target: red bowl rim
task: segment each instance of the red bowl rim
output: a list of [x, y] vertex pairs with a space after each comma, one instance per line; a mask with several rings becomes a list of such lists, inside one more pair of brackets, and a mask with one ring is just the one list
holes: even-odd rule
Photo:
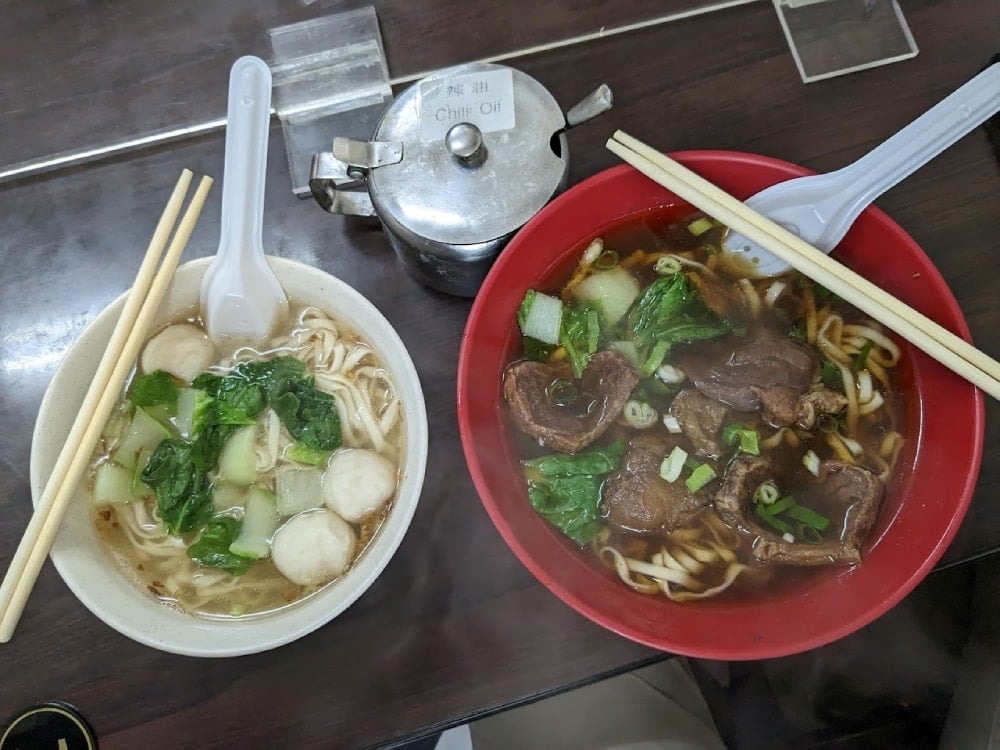
[[[458, 370], [457, 405], [461, 441], [469, 470], [483, 506], [503, 539], [533, 576], [567, 605], [597, 624], [641, 644], [674, 653], [701, 658], [732, 660], [769, 658], [797, 653], [830, 643], [853, 632], [877, 618], [901, 601], [930, 571], [953, 540], [971, 502], [982, 457], [985, 423], [983, 394], [970, 385], [962, 403], [972, 423], [966, 480], [955, 488], [957, 498], [935, 544], [921, 553], [921, 557], [887, 595], [823, 629], [781, 642], [695, 643], [672, 638], [669, 633], [652, 633], [643, 628], [621, 622], [616, 612], [593, 605], [559, 580], [524, 544], [504, 515], [500, 502], [493, 496], [476, 450], [475, 427], [470, 416], [469, 401], [474, 384], [470, 366], [471, 351], [475, 346], [475, 334], [490, 310], [487, 301], [520, 244], [541, 224], [584, 191], [601, 190], [637, 171], [627, 165], [617, 165], [586, 179], [552, 201], [518, 233], [498, 259], [487, 276], [472, 307], [461, 342]], [[917, 243], [882, 211], [871, 206], [862, 214], [884, 227], [912, 254], [942, 307], [937, 321], [970, 341], [969, 328], [943, 277]], [[735, 165], [756, 167], [780, 176], [767, 184], [813, 172], [799, 165], [765, 156], [735, 151], [699, 150], [670, 153], [671, 157], [697, 172], [702, 168]], [[676, 605], [662, 598], [664, 606], [699, 607], [705, 603]], [[686, 203], [672, 195], [674, 203]]]

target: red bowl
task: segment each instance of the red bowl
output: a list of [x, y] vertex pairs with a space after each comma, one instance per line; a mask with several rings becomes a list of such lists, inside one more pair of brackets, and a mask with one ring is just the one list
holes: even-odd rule
[[[491, 270], [475, 300], [463, 337], [459, 361], [457, 398], [461, 440], [473, 480], [487, 512], [509, 547], [541, 583], [577, 612], [616, 633], [651, 647], [693, 657], [728, 660], [760, 659], [796, 653], [829, 643], [866, 625], [900, 601], [930, 571], [956, 533], [970, 502], [981, 462], [985, 409], [980, 391], [909, 345], [903, 348], [910, 367], [903, 370], [908, 429], [894, 490], [887, 498], [866, 547], [864, 563], [851, 569], [829, 567], [797, 584], [755, 596], [680, 604], [631, 591], [589, 554], [574, 546], [529, 506], [520, 468], [509, 438], [500, 389], [502, 370], [519, 345], [515, 314], [525, 291], [549, 277], [582, 242], [630, 217], [666, 207], [693, 208], [625, 164], [603, 172], [571, 188], [547, 206], [514, 237]], [[835, 253], [836, 258], [967, 340], [970, 336], [961, 311], [939, 273], [913, 239], [879, 209], [870, 208], [862, 214]], [[810, 172], [802, 167], [762, 156], [732, 152], [690, 151], [671, 155], [707, 179], [743, 199], [775, 183]]]

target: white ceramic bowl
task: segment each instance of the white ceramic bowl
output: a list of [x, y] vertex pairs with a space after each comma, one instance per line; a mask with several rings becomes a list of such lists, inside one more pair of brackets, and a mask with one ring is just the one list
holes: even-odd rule
[[[72, 502], [50, 553], [59, 574], [80, 601], [101, 620], [130, 638], [157, 649], [185, 655], [211, 657], [233, 656], [263, 651], [288, 643], [328, 623], [361, 596], [386, 566], [405, 535], [421, 494], [427, 455], [427, 424], [424, 400], [418, 376], [408, 352], [394, 329], [372, 304], [351, 287], [321, 270], [274, 256], [268, 260], [290, 298], [297, 302], [312, 305], [351, 326], [370, 342], [396, 381], [405, 416], [405, 463], [397, 497], [386, 521], [366, 551], [345, 576], [304, 601], [274, 613], [237, 620], [213, 620], [182, 613], [153, 600], [127, 579], [105, 552], [92, 521], [82, 487]], [[34, 431], [30, 466], [33, 501], [36, 505], [78, 411], [125, 300], [124, 294], [100, 313], [69, 350], [45, 394]], [[211, 259], [203, 258], [180, 266], [156, 319], [163, 322], [197, 304], [201, 280]]]

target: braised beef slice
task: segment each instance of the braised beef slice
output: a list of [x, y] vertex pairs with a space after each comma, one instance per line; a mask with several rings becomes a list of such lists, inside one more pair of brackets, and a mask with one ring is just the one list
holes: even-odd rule
[[643, 435], [635, 436], [629, 441], [619, 469], [606, 480], [601, 497], [608, 511], [608, 521], [614, 525], [631, 532], [644, 533], [668, 532], [686, 523], [711, 500], [704, 492], [689, 493], [683, 481], [667, 482], [658, 474], [661, 462], [675, 444], [661, 435]]
[[763, 456], [740, 454], [727, 466], [721, 486], [714, 497], [715, 510], [729, 525], [755, 530], [755, 523], [747, 516], [751, 497], [761, 483], [773, 477], [773, 466], [770, 460]]
[[761, 415], [765, 423], [778, 428], [788, 426], [793, 423], [799, 404], [799, 391], [792, 387], [786, 386], [775, 386], [765, 389], [753, 388], [754, 392], [759, 396]]
[[808, 349], [785, 338], [770, 333], [766, 333], [750, 341], [742, 341], [733, 346], [733, 339], [721, 339], [678, 346], [676, 352], [677, 363], [698, 389], [707, 396], [744, 411], [759, 410], [762, 405], [762, 396], [777, 387], [791, 388], [798, 395], [805, 391], [812, 381], [816, 366], [815, 358]]
[[551, 366], [533, 361], [518, 361], [508, 366], [503, 376], [503, 393], [515, 421], [521, 430], [538, 440], [540, 444], [558, 452], [575, 453], [588, 446], [602, 434], [621, 411], [638, 381], [638, 374], [625, 358], [617, 352], [607, 350], [596, 353], [590, 360], [577, 386], [581, 399], [593, 400], [593, 407], [581, 416], [578, 404], [558, 407], [546, 392], [550, 384], [561, 377]]
[[761, 413], [764, 420], [773, 427], [785, 427], [794, 424], [808, 430], [813, 428], [819, 415], [824, 414], [836, 415], [847, 406], [847, 400], [844, 395], [823, 387], [800, 395], [798, 391], [793, 388], [785, 386], [775, 386], [767, 389], [758, 389], [761, 403]]
[[883, 492], [883, 485], [880, 479], [867, 468], [835, 460], [827, 460], [821, 465], [819, 479], [833, 506], [841, 510], [846, 516], [842, 538], [815, 545], [791, 542], [772, 536], [760, 536], [753, 548], [753, 554], [756, 560], [796, 565], [841, 564], [856, 564], [862, 561], [861, 549], [876, 519]]
[[718, 439], [719, 433], [723, 425], [728, 409], [725, 405], [706, 396], [699, 391], [689, 388], [677, 394], [670, 407], [670, 412], [677, 420], [683, 432], [698, 452], [708, 457], [717, 458], [722, 455], [723, 449]]
[[835, 415], [840, 413], [847, 405], [847, 398], [842, 394], [824, 387], [820, 387], [801, 396], [796, 407], [795, 423], [804, 429], [810, 430], [815, 426], [817, 418], [822, 414]]

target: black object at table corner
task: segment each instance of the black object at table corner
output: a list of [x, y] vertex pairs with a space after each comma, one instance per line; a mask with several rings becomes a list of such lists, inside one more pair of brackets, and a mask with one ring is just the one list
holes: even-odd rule
[[0, 735], [0, 750], [97, 750], [98, 744], [96, 736], [87, 722], [77, 709], [66, 703], [58, 701], [50, 701], [31, 706], [17, 713], [4, 727]]

